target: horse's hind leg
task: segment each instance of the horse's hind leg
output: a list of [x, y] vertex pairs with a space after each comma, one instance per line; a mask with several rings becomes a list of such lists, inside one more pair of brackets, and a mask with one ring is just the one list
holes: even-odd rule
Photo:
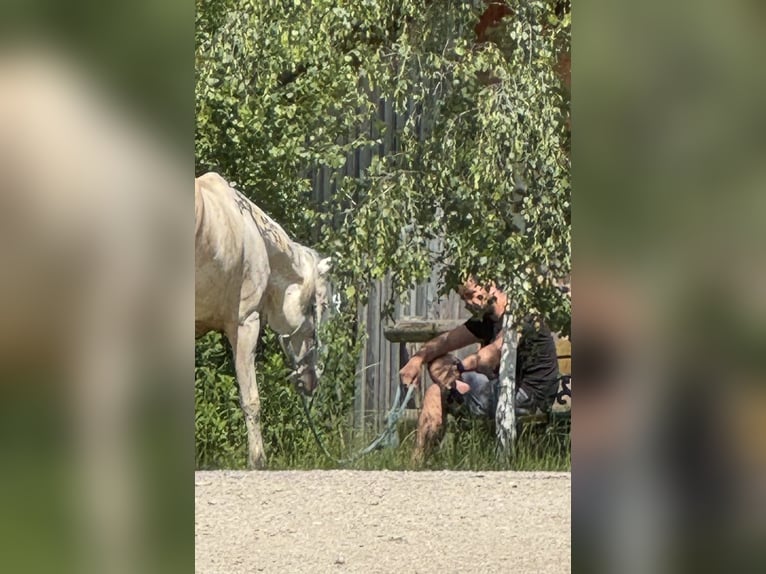
[[234, 350], [236, 374], [240, 393], [240, 399], [245, 419], [248, 441], [248, 467], [252, 469], [261, 469], [265, 467], [266, 461], [261, 433], [260, 416], [261, 410], [259, 394], [256, 382], [255, 367], [255, 352], [260, 330], [260, 318], [258, 312], [253, 312], [237, 327], [235, 341], [231, 343]]

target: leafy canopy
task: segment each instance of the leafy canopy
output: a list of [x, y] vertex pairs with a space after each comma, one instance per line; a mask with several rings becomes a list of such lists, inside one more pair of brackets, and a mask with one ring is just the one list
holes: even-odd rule
[[[559, 53], [569, 45], [570, 16], [550, 0], [509, 2], [512, 13], [487, 32], [487, 41], [477, 45], [474, 24], [486, 7], [484, 2], [388, 0], [278, 1], [198, 0], [197, 46], [196, 143], [197, 171], [218, 170], [267, 210], [297, 238], [336, 256], [337, 278], [351, 302], [364, 298], [370, 281], [391, 273], [394, 297], [430, 275], [435, 266], [448, 290], [465, 271], [500, 281], [522, 310], [541, 310], [559, 324], [569, 315], [568, 301], [552, 288], [551, 280], [565, 276], [570, 270], [570, 191], [568, 137], [565, 121], [570, 101], [557, 71]], [[311, 172], [322, 166], [330, 170], [337, 188], [333, 197], [323, 202], [311, 197]], [[373, 151], [372, 165], [358, 178], [342, 176], [347, 159], [360, 149]], [[392, 103], [403, 124], [393, 134], [378, 118], [381, 99]], [[394, 153], [377, 154], [384, 143]]]

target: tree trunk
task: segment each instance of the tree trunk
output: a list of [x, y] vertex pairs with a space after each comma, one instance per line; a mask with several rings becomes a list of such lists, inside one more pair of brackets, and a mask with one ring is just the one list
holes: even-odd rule
[[515, 402], [515, 389], [516, 383], [515, 379], [517, 354], [516, 332], [513, 323], [513, 318], [511, 312], [506, 312], [504, 317], [503, 334], [503, 341], [499, 377], [499, 394], [495, 418], [496, 422], [497, 452], [498, 456], [508, 460], [513, 456], [513, 450], [516, 437]]

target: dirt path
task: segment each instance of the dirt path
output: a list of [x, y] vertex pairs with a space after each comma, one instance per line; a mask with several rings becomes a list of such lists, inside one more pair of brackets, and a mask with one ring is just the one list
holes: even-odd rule
[[244, 472], [196, 472], [196, 503], [195, 536], [196, 572], [200, 574], [277, 573], [445, 573], [570, 573], [570, 507], [571, 475], [567, 473], [475, 472], [393, 472], [334, 471]]

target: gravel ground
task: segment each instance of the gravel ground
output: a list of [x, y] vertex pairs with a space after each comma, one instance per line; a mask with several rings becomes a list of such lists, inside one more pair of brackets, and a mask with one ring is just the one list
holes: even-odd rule
[[196, 572], [201, 574], [274, 573], [446, 573], [570, 573], [570, 473], [517, 472], [458, 472], [318, 471], [252, 472], [219, 471], [195, 473], [195, 536]]

